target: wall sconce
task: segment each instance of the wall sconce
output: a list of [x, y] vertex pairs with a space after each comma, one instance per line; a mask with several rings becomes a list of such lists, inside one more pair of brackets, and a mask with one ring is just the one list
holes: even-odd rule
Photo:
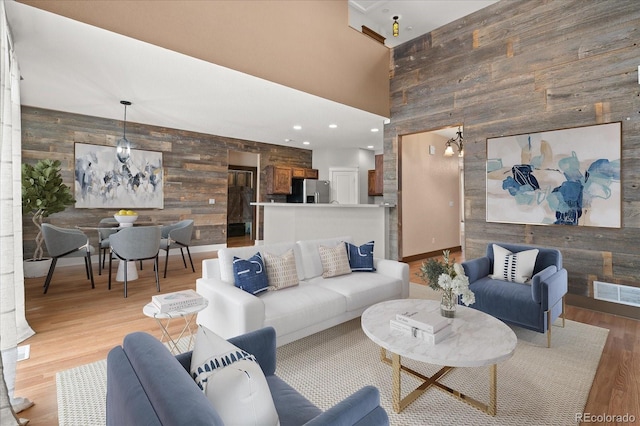
[[458, 157], [463, 157], [464, 153], [463, 148], [463, 137], [460, 125], [455, 138], [449, 139], [446, 143], [446, 148], [444, 153], [444, 157], [445, 156], [449, 157], [454, 155], [454, 151], [452, 145], [452, 144], [456, 146], [458, 150]]
[[118, 160], [123, 164], [127, 162], [130, 157], [131, 146], [130, 143], [126, 137], [126, 108], [131, 105], [131, 102], [123, 100], [119, 102], [124, 106], [124, 118], [123, 133], [123, 137], [117, 141], [116, 148], [116, 155]]
[[393, 19], [394, 21], [392, 27], [393, 31], [393, 35], [394, 37], [398, 37], [399, 35], [399, 25], [398, 21], [399, 17], [398, 16], [394, 16]]

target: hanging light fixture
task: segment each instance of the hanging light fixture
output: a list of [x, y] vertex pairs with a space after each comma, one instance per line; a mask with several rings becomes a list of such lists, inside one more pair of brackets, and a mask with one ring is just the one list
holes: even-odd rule
[[398, 37], [399, 35], [399, 25], [398, 21], [399, 17], [398, 16], [394, 16], [393, 19], [394, 21], [392, 27], [393, 31], [393, 35], [394, 37]]
[[124, 116], [123, 133], [123, 137], [117, 141], [116, 148], [116, 155], [118, 160], [123, 164], [127, 162], [130, 157], [131, 146], [130, 143], [126, 137], [126, 108], [131, 105], [131, 102], [123, 100], [119, 101], [124, 107]]
[[458, 157], [463, 157], [464, 153], [463, 146], [463, 137], [461, 128], [459, 125], [455, 138], [449, 139], [446, 143], [446, 147], [444, 155], [448, 157], [454, 155], [454, 151], [452, 145], [456, 146], [458, 150]]

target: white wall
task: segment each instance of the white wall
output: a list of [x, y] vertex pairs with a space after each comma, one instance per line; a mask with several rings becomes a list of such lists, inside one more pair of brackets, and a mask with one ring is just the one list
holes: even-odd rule
[[[405, 257], [444, 249], [460, 245], [460, 194], [459, 167], [460, 161], [457, 156], [444, 157], [444, 153], [446, 138], [433, 133], [421, 133], [402, 137], [402, 248], [402, 256]], [[435, 153], [430, 155], [429, 146], [434, 146]]]
[[359, 195], [361, 204], [367, 204], [374, 203], [374, 197], [368, 197], [368, 170], [375, 169], [375, 155], [374, 151], [361, 149], [359, 151]]
[[358, 168], [359, 174], [359, 199], [361, 204], [366, 204], [373, 203], [373, 197], [368, 197], [367, 178], [368, 170], [375, 168], [375, 154], [373, 150], [359, 149], [356, 148], [352, 149], [317, 149], [313, 150], [312, 159], [312, 168], [318, 169], [319, 179], [324, 180], [329, 180], [329, 169], [332, 167], [351, 167]]

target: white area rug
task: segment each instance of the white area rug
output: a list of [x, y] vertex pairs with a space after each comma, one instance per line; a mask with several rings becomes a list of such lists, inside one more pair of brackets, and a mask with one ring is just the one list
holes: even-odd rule
[[88, 426], [105, 425], [106, 409], [106, 359], [56, 373], [56, 381], [59, 425], [77, 426], [84, 425]]
[[[399, 414], [394, 413], [391, 404], [391, 368], [379, 360], [380, 349], [365, 336], [360, 327], [360, 320], [356, 319], [346, 323], [278, 348], [277, 374], [321, 408], [326, 409], [365, 385], [375, 385], [380, 391], [382, 404], [394, 425], [575, 425], [575, 415], [583, 410], [607, 336], [608, 330], [567, 320], [565, 328], [553, 327], [552, 349], [546, 348], [546, 336], [518, 328], [513, 328], [518, 337], [518, 345], [512, 358], [498, 366], [498, 414], [492, 417], [437, 389], [429, 390]], [[100, 361], [57, 373], [59, 425], [105, 425], [106, 361]], [[458, 368], [446, 375], [444, 383], [483, 402], [488, 402], [489, 368]], [[425, 374], [431, 374], [439, 368], [407, 360], [406, 364]], [[417, 385], [417, 381], [403, 374], [403, 396]], [[422, 286], [412, 285], [412, 296], [425, 297]]]

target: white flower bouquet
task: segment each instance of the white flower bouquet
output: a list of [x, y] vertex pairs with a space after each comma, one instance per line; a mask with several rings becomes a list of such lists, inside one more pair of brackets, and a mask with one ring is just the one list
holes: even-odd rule
[[443, 305], [446, 299], [455, 304], [455, 296], [461, 296], [461, 300], [467, 307], [475, 302], [475, 295], [469, 288], [469, 281], [461, 265], [451, 261], [449, 250], [443, 250], [443, 262], [434, 258], [429, 259], [421, 265], [420, 271], [416, 275], [418, 276], [433, 289], [439, 291], [443, 291]]

